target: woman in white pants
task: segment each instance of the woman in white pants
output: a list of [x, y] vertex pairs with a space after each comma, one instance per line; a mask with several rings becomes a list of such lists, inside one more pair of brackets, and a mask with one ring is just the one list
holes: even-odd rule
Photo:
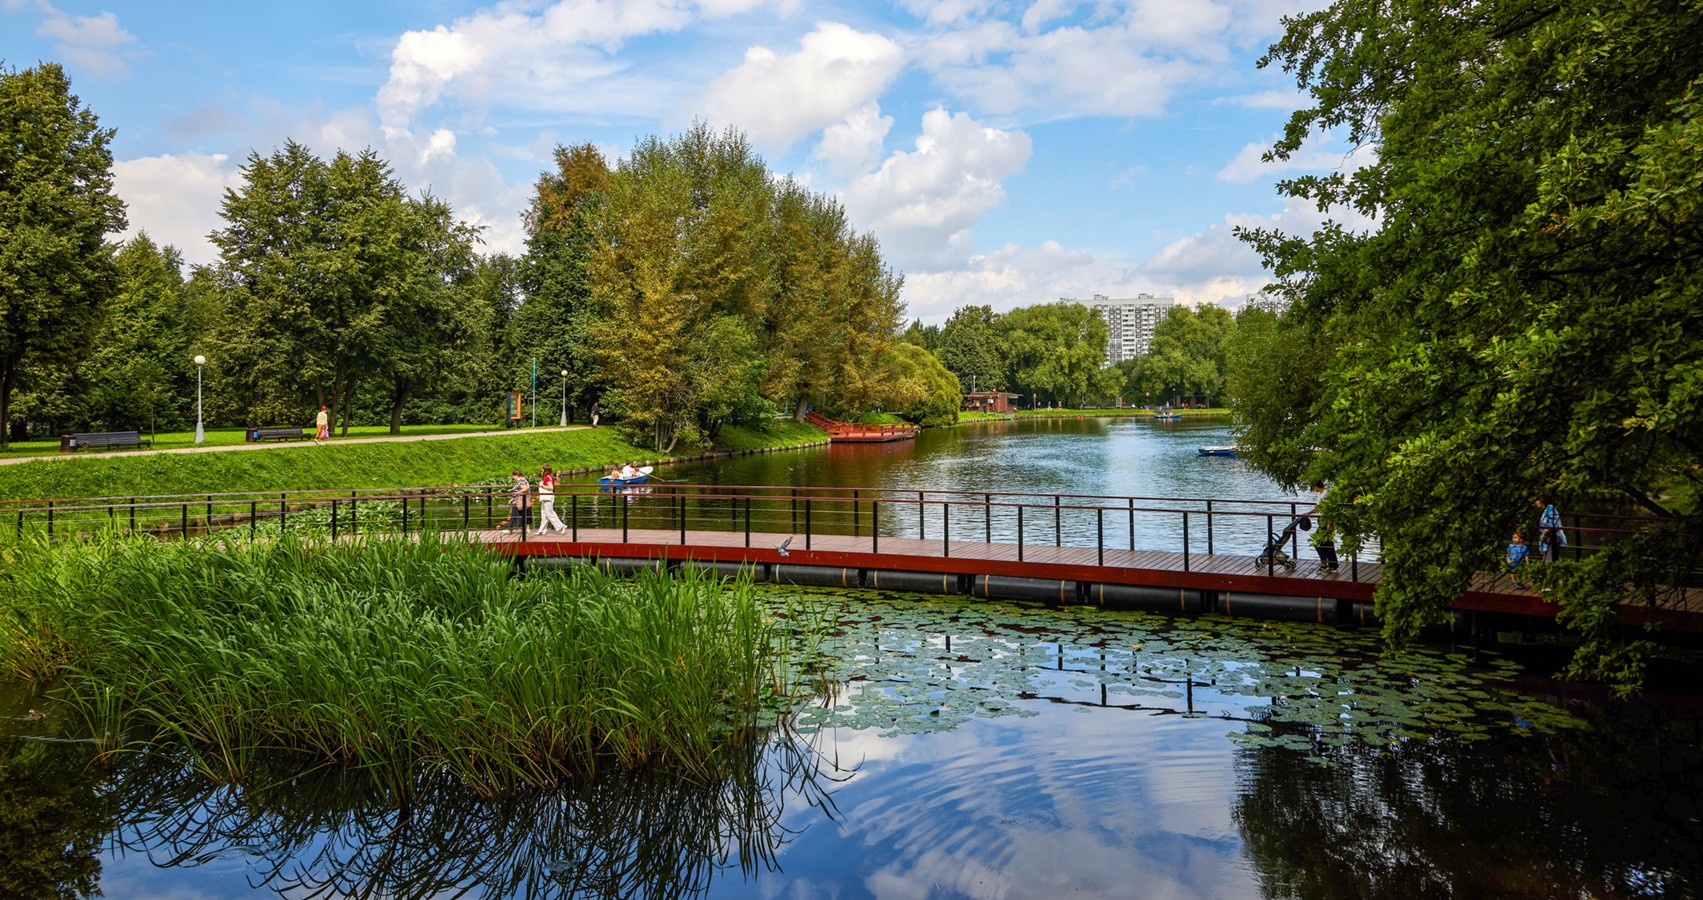
[[569, 530], [557, 516], [554, 509], [554, 491], [556, 480], [552, 468], [546, 464], [542, 469], [539, 493], [541, 511], [539, 527], [542, 533], [550, 533], [553, 529], [558, 532], [565, 533]]

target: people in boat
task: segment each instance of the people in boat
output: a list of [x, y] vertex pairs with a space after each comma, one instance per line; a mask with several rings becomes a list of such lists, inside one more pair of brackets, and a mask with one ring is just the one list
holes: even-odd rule
[[628, 479], [636, 477], [640, 474], [637, 468], [631, 461], [622, 467], [619, 471], [618, 477], [622, 479]]

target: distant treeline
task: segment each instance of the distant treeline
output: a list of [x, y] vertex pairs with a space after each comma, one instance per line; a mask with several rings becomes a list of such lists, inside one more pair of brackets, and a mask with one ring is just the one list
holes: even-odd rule
[[1018, 394], [1023, 407], [1055, 405], [1068, 407], [1160, 404], [1222, 406], [1234, 395], [1240, 332], [1264, 332], [1274, 318], [1271, 314], [1250, 308], [1235, 316], [1221, 306], [1173, 307], [1157, 326], [1146, 354], [1103, 368], [1109, 329], [1097, 312], [1084, 304], [1057, 302], [996, 313], [988, 306], [964, 306], [941, 327], [912, 322], [900, 339], [930, 349], [961, 382], [963, 390], [1004, 391]]

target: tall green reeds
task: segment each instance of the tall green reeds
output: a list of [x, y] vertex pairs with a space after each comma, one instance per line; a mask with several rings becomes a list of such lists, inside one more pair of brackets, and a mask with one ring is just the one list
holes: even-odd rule
[[0, 670], [44, 685], [87, 720], [91, 732], [118, 747], [171, 739], [193, 750], [198, 766], [219, 779], [244, 780], [259, 754], [283, 751], [309, 762], [359, 767], [400, 788], [424, 765], [437, 766], [487, 791], [518, 783], [547, 785], [590, 772], [603, 761], [710, 776], [723, 749], [753, 736], [795, 687], [781, 643], [798, 641], [795, 616], [783, 635], [747, 585], [692, 573], [613, 579], [589, 567], [515, 580], [506, 561], [474, 545], [431, 535], [334, 543], [290, 534], [264, 541], [214, 537], [175, 543], [109, 534], [88, 541], [19, 543], [0, 548]]

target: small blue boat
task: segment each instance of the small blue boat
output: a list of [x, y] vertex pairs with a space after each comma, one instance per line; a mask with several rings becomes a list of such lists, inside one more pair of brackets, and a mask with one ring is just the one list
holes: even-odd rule
[[1153, 417], [1154, 420], [1163, 422], [1180, 421], [1183, 417], [1181, 413], [1172, 412], [1170, 413], [1156, 413]]
[[1237, 445], [1217, 445], [1215, 446], [1203, 446], [1198, 449], [1199, 456], [1212, 456], [1228, 457], [1235, 458], [1237, 450]]
[[605, 487], [622, 487], [646, 483], [653, 469], [650, 465], [639, 468], [637, 475], [626, 477], [606, 476], [598, 479], [597, 483]]

